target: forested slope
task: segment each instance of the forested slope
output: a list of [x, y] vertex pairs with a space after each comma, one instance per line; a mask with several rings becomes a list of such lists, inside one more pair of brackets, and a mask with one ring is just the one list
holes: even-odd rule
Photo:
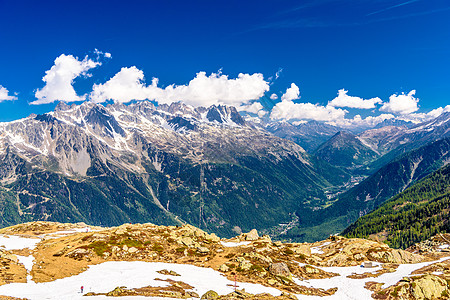
[[448, 215], [450, 207], [450, 165], [447, 165], [427, 177], [396, 196], [389, 200], [380, 207], [371, 213], [360, 218], [353, 224], [341, 233], [347, 237], [355, 237], [366, 238], [372, 235], [376, 236], [385, 241], [392, 247], [399, 248], [407, 248], [413, 244], [427, 239], [440, 232], [449, 232], [450, 229], [448, 219]]

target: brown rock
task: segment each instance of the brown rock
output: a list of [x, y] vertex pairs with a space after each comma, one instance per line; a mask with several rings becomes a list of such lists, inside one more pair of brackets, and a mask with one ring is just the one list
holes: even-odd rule
[[250, 241], [258, 240], [259, 236], [259, 235], [256, 229], [252, 229], [251, 231], [245, 234], [244, 233], [245, 239], [245, 240]]
[[414, 280], [414, 284], [412, 284], [412, 293], [415, 299], [436, 299], [440, 298], [444, 294], [449, 294], [447, 283], [445, 280], [437, 276], [431, 275], [426, 275], [418, 279]]
[[202, 295], [201, 300], [215, 300], [219, 298], [219, 297], [218, 293], [212, 290], [207, 291], [205, 294]]
[[292, 277], [291, 273], [286, 263], [281, 262], [279, 263], [274, 263], [270, 264], [269, 269], [269, 271], [272, 275], [279, 276], [291, 279]]

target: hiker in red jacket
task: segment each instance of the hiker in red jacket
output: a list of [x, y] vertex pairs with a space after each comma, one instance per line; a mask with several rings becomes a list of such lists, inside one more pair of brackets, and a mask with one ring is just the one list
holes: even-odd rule
[[83, 293], [84, 288], [85, 287], [81, 286], [81, 293]]

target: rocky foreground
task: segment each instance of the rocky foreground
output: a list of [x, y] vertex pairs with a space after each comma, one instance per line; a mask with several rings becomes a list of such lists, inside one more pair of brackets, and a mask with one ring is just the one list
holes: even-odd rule
[[[290, 243], [274, 242], [267, 236], [260, 237], [255, 229], [231, 239], [223, 239], [189, 225], [179, 226], [159, 226], [151, 224], [126, 224], [118, 227], [106, 228], [88, 226], [82, 223], [74, 224], [65, 224], [49, 222], [32, 222], [0, 229], [0, 289], [1, 299], [40, 299], [39, 288], [53, 284], [54, 298], [50, 291], [49, 299], [58, 299], [59, 288], [56, 283], [83, 278], [75, 282], [83, 284], [87, 281], [85, 274], [98, 270], [99, 274], [113, 276], [117, 270], [146, 278], [138, 278], [147, 283], [125, 283], [127, 275], [110, 281], [121, 283], [115, 286], [100, 288], [100, 282], [66, 299], [90, 298], [137, 296], [179, 299], [314, 299], [320, 298], [327, 299], [367, 299], [449, 299], [450, 259], [450, 235], [440, 235], [406, 250], [391, 249], [386, 244], [362, 239], [348, 239], [338, 236], [333, 236], [326, 240], [314, 243]], [[101, 271], [102, 266], [109, 267], [108, 271]], [[150, 269], [155, 271], [149, 275], [144, 275]], [[195, 276], [207, 278], [196, 280]], [[136, 266], [134, 273], [130, 266]]]

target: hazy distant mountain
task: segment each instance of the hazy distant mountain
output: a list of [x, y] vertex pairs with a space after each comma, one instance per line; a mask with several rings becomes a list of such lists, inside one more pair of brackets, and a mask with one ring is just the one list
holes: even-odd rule
[[394, 119], [387, 119], [379, 123], [374, 127], [375, 129], [384, 127], [388, 126], [405, 127], [409, 128], [414, 126], [415, 124], [409, 121], [406, 121]]
[[340, 130], [340, 128], [320, 122], [312, 121], [295, 125], [290, 122], [283, 121], [279, 122], [272, 122], [266, 125], [265, 129], [276, 136], [290, 140], [296, 143], [306, 150], [308, 153], [312, 153], [317, 147], [326, 141]]
[[348, 132], [340, 131], [327, 141], [316, 149], [317, 150], [313, 153], [318, 157], [337, 167], [343, 167], [349, 169], [354, 169], [368, 163], [381, 155], [368, 146], [363, 143], [358, 137]]
[[402, 154], [431, 142], [447, 137], [450, 137], [450, 113], [447, 112], [442, 114], [435, 119], [414, 126], [410, 128], [394, 127], [391, 126], [378, 129], [374, 129], [366, 131], [359, 135], [359, 138], [372, 148], [377, 151], [382, 155], [379, 159], [371, 163], [368, 167], [372, 172], [380, 168], [390, 161]]
[[386, 122], [386, 124], [393, 123], [402, 126], [395, 126], [391, 125], [367, 130], [355, 135], [348, 133], [341, 133], [337, 134], [321, 145], [313, 154], [336, 166], [343, 167], [351, 171], [355, 174], [372, 174], [377, 170], [398, 156], [409, 151], [442, 138], [450, 136], [450, 113], [444, 113], [436, 119], [409, 127], [412, 124], [405, 124], [402, 122]]

